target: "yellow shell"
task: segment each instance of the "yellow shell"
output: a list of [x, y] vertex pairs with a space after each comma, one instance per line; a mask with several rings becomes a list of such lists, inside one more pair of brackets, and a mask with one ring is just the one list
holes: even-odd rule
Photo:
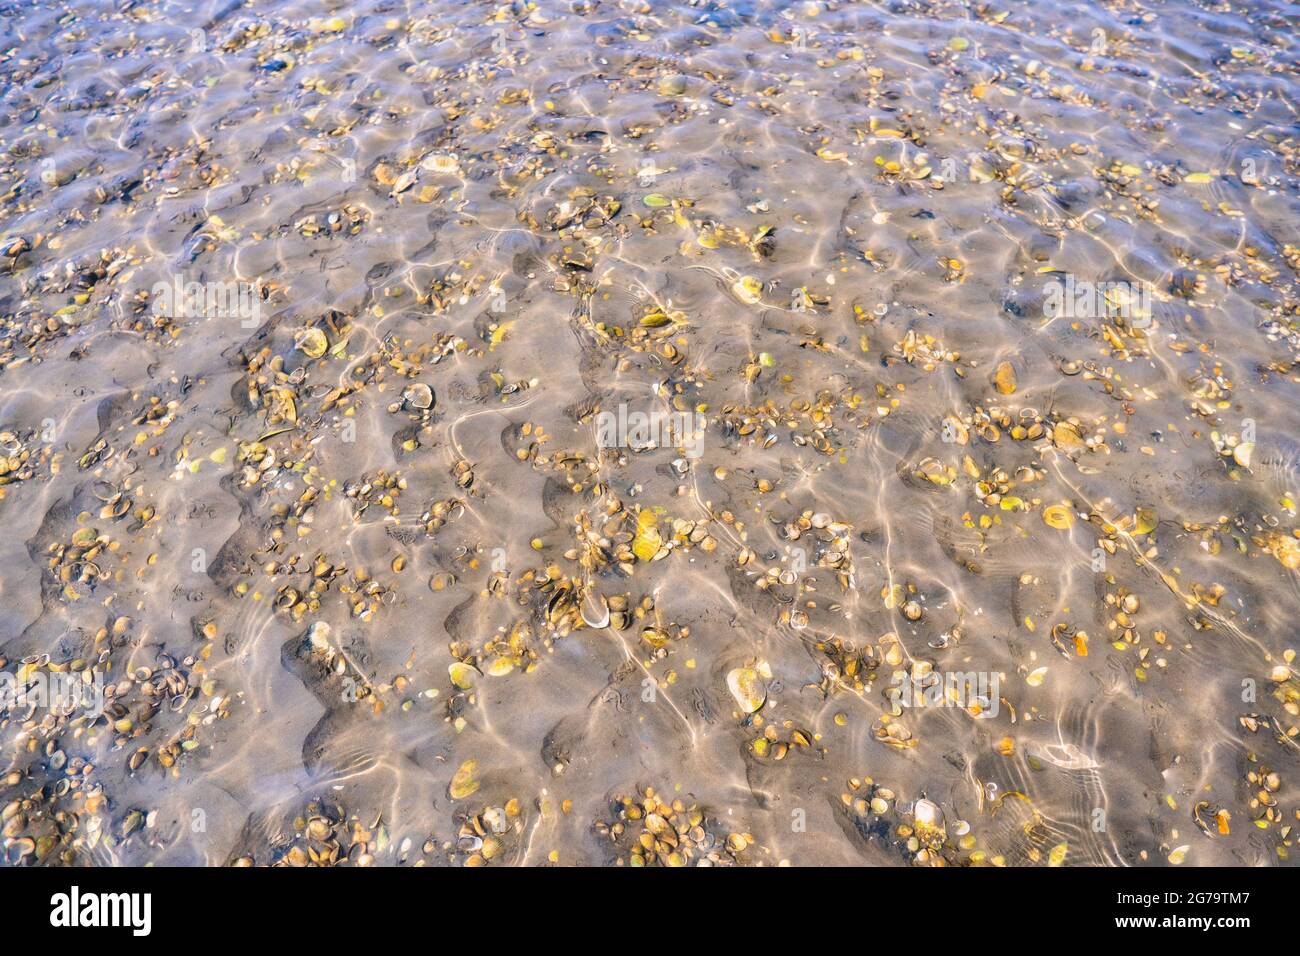
[[478, 761], [474, 759], [468, 759], [462, 763], [453, 776], [449, 789], [450, 797], [455, 800], [463, 799], [471, 795], [478, 790], [480, 785], [477, 776]]
[[1151, 508], [1138, 508], [1135, 514], [1135, 527], [1134, 532], [1137, 534], [1148, 534], [1156, 529], [1158, 523], [1155, 510]]
[[741, 301], [751, 305], [760, 303], [763, 290], [763, 285], [762, 281], [752, 276], [743, 276], [732, 285], [732, 291]]
[[1069, 448], [1083, 446], [1083, 440], [1077, 427], [1068, 422], [1060, 422], [1053, 427], [1052, 437], [1055, 444], [1059, 447]]
[[647, 562], [653, 560], [658, 553], [662, 545], [662, 540], [659, 534], [652, 526], [639, 532], [634, 539], [632, 548], [635, 555], [641, 560]]
[[1048, 526], [1060, 530], [1067, 530], [1074, 524], [1074, 515], [1069, 508], [1059, 505], [1055, 505], [1044, 508], [1042, 515], [1044, 521]]
[[457, 661], [448, 666], [449, 676], [456, 687], [463, 689], [470, 689], [474, 684], [474, 679], [478, 672], [474, 667], [464, 662]]
[[295, 342], [295, 347], [311, 358], [318, 358], [325, 354], [328, 347], [328, 341], [325, 335], [319, 328], [309, 328], [299, 334]]
[[496, 658], [486, 669], [486, 673], [490, 676], [496, 677], [505, 675], [513, 671], [515, 665], [513, 661], [508, 658]]
[[1001, 394], [1008, 395], [1015, 393], [1017, 389], [1017, 378], [1013, 367], [1010, 362], [1002, 362], [997, 366], [994, 376], [994, 385]]
[[749, 714], [757, 712], [764, 704], [766, 699], [766, 688], [757, 670], [753, 668], [738, 668], [729, 672], [726, 678], [727, 688], [744, 713]]

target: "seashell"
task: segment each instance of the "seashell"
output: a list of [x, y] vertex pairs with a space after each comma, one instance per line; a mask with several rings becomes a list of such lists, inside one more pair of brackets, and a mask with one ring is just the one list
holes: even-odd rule
[[434, 394], [429, 385], [422, 383], [413, 383], [405, 388], [402, 394], [405, 401], [414, 408], [424, 410], [431, 408], [434, 403]]
[[308, 328], [299, 333], [295, 340], [295, 348], [312, 358], [319, 358], [325, 354], [328, 348], [328, 339], [320, 329], [314, 328]]
[[1059, 505], [1053, 505], [1044, 508], [1042, 515], [1044, 521], [1048, 526], [1060, 530], [1068, 530], [1074, 522], [1074, 515], [1069, 508]]
[[472, 758], [464, 761], [453, 775], [449, 788], [449, 796], [454, 800], [464, 799], [471, 795], [479, 789], [480, 783], [477, 776], [478, 761]]
[[744, 303], [753, 305], [761, 302], [763, 289], [764, 287], [762, 281], [752, 276], [743, 276], [735, 281], [731, 287], [733, 294]]
[[766, 702], [767, 690], [757, 670], [747, 667], [734, 669], [727, 674], [726, 680], [727, 688], [740, 707], [743, 713], [750, 714], [757, 712]]
[[915, 832], [919, 840], [924, 844], [931, 844], [942, 841], [946, 835], [944, 825], [944, 819], [940, 806], [924, 798], [917, 801], [914, 807]]
[[581, 618], [587, 626], [598, 629], [606, 628], [609, 624], [611, 617], [609, 605], [605, 598], [598, 592], [589, 590], [584, 594], [580, 608]]
[[99, 515], [101, 519], [109, 520], [119, 518], [126, 514], [131, 505], [131, 500], [119, 495], [115, 500], [105, 504], [101, 509]]
[[459, 162], [456, 157], [445, 154], [429, 154], [420, 164], [422, 169], [438, 174], [453, 175], [459, 174], [460, 170]]
[[461, 661], [456, 661], [448, 666], [449, 675], [454, 685], [463, 690], [467, 690], [473, 687], [475, 679], [479, 674], [478, 670], [471, 665]]
[[669, 640], [669, 635], [662, 629], [652, 626], [646, 626], [642, 631], [641, 638], [648, 644], [657, 649], [665, 646]]

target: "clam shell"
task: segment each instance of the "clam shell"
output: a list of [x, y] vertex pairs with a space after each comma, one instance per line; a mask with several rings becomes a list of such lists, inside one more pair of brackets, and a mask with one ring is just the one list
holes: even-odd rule
[[757, 670], [746, 667], [735, 669], [729, 672], [726, 678], [727, 688], [744, 713], [749, 714], [757, 712], [766, 702], [767, 690]]
[[607, 600], [599, 592], [589, 591], [584, 596], [580, 608], [580, 613], [583, 621], [587, 626], [598, 629], [606, 628], [610, 622], [610, 612]]
[[422, 383], [413, 383], [405, 388], [403, 392], [403, 398], [408, 404], [417, 409], [424, 410], [431, 408], [434, 403], [434, 394], [429, 385]]
[[421, 168], [437, 174], [458, 174], [460, 170], [459, 163], [456, 157], [444, 154], [430, 154], [421, 163]]
[[295, 348], [312, 358], [318, 358], [324, 355], [328, 347], [328, 339], [320, 329], [314, 328], [308, 328], [299, 333], [295, 341]]
[[461, 661], [456, 661], [449, 665], [448, 670], [450, 678], [455, 686], [461, 689], [470, 689], [474, 684], [475, 679], [479, 672], [471, 665]]
[[449, 796], [454, 800], [464, 799], [478, 790], [480, 785], [477, 775], [478, 761], [474, 759], [468, 759], [461, 764], [453, 776], [449, 788]]
[[943, 813], [938, 805], [927, 799], [921, 799], [916, 802], [914, 809], [915, 828], [917, 836], [924, 842], [929, 842], [934, 838], [942, 839], [945, 834]]

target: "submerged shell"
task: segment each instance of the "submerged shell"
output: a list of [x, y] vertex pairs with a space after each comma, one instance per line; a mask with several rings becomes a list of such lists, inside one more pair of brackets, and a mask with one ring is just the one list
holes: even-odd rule
[[474, 681], [479, 672], [473, 666], [462, 661], [456, 661], [449, 665], [448, 670], [450, 678], [455, 686], [464, 690], [474, 687]]
[[583, 621], [587, 626], [599, 629], [607, 627], [610, 621], [610, 614], [608, 602], [599, 592], [589, 591], [583, 597], [580, 609], [580, 613]]
[[307, 637], [313, 649], [319, 651], [325, 651], [331, 647], [330, 638], [331, 627], [327, 622], [317, 621], [312, 624], [308, 631]]
[[461, 764], [453, 776], [449, 788], [449, 794], [452, 799], [457, 800], [463, 799], [471, 795], [479, 789], [480, 784], [477, 775], [478, 760], [468, 759]]
[[1074, 524], [1074, 516], [1068, 507], [1057, 505], [1045, 507], [1042, 514], [1044, 522], [1051, 527], [1060, 530], [1067, 530]]
[[295, 348], [312, 358], [318, 358], [324, 355], [328, 347], [328, 339], [320, 329], [310, 328], [300, 332], [295, 341]]
[[766, 700], [767, 690], [756, 668], [736, 668], [728, 673], [726, 680], [728, 689], [744, 713], [751, 714], [761, 709]]
[[422, 161], [421, 167], [428, 171], [440, 174], [456, 174], [460, 172], [459, 162], [456, 157], [444, 154], [431, 154]]
[[758, 304], [761, 300], [763, 289], [762, 281], [752, 276], [743, 276], [734, 282], [731, 288], [736, 297], [747, 304]]
[[919, 799], [914, 806], [915, 832], [918, 838], [924, 843], [943, 840], [945, 834], [944, 819], [942, 811], [938, 805], [927, 799]]
[[422, 383], [413, 383], [405, 388], [403, 392], [403, 398], [408, 404], [417, 409], [424, 410], [431, 408], [434, 403], [434, 393], [429, 385]]

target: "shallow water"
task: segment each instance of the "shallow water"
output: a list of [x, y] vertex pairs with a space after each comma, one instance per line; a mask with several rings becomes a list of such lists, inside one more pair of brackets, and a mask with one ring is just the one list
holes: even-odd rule
[[[1293, 851], [1300, 686], [1290, 670], [1300, 601], [1296, 96], [1294, 4], [616, 3], [10, 3], [5, 11], [0, 126], [0, 423], [6, 459], [0, 487], [0, 658], [20, 685], [69, 669], [106, 686], [102, 709], [11, 701], [0, 722], [7, 863], [42, 863], [773, 864], [1284, 865]], [[1119, 315], [1046, 307], [1065, 282], [1119, 284]], [[619, 429], [653, 413], [651, 424], [705, 422], [701, 436]], [[954, 694], [897, 698], [932, 671]]]

